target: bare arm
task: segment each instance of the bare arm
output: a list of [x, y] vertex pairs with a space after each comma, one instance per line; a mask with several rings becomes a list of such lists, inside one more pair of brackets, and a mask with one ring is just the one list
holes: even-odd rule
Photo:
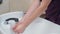
[[[26, 25], [28, 25], [37, 17], [43, 13], [43, 12], [48, 6], [51, 1], [52, 0], [42, 0], [41, 5], [39, 7], [36, 5], [38, 8], [37, 9], [33, 11], [32, 8], [34, 9], [34, 3], [33, 5], [28, 11], [25, 15], [21, 21], [25, 24], [24, 25], [28, 26]], [[38, 0], [36, 0], [36, 1], [37, 1]], [[35, 6], [35, 8], [36, 8], [36, 7]]]
[[30, 6], [22, 20], [19, 22], [24, 22], [25, 20], [25, 18], [28, 19], [27, 17], [29, 17], [40, 5], [40, 0], [33, 0], [33, 2]]

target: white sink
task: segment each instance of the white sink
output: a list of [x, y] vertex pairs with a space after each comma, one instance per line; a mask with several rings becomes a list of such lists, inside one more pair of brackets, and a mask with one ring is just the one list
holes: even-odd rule
[[[26, 29], [22, 34], [60, 34], [60, 25], [54, 24], [54, 23], [44, 19], [39, 17], [37, 17]], [[20, 11], [21, 12], [12, 12], [1, 15], [0, 16], [0, 31], [4, 33], [2, 34], [16, 34], [12, 31], [11, 27], [15, 24], [17, 23], [14, 21], [15, 20], [11, 18], [18, 18], [19, 21], [24, 15], [24, 13]], [[10, 21], [8, 21], [8, 24], [6, 20], [9, 19], [10, 17]]]

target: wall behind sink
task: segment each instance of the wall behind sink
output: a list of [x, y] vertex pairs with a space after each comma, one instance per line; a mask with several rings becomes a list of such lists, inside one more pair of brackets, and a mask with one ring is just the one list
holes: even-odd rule
[[10, 10], [13, 11], [18, 11], [22, 10], [26, 11], [31, 3], [32, 3], [32, 0], [10, 0]]
[[3, 2], [0, 6], [0, 14], [1, 14], [13, 11], [20, 11], [21, 10], [26, 11], [32, 2], [34, 0], [3, 0]]
[[2, 4], [0, 4], [0, 14], [1, 14], [5, 13], [9, 11], [9, 0], [3, 0]]

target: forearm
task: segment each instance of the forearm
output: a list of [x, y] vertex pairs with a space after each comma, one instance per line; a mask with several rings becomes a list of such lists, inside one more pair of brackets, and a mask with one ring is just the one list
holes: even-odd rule
[[40, 1], [38, 0], [34, 0], [33, 2], [27, 11], [25, 15], [20, 22], [25, 22], [25, 18], [28, 19], [27, 17], [31, 15], [30, 14], [34, 12], [36, 9], [37, 8], [40, 6]]
[[31, 12], [27, 12], [21, 21], [23, 22], [23, 25], [27, 26], [28, 25], [37, 17], [43, 14], [43, 12], [44, 8], [40, 7], [35, 10], [36, 11]]
[[[22, 19], [21, 22], [23, 22], [23, 25], [27, 26], [28, 25], [37, 17], [43, 14], [43, 11], [46, 9], [50, 2], [46, 1], [48, 2], [45, 1], [43, 2], [41, 4], [36, 10], [32, 11], [28, 11]], [[43, 3], [45, 2], [46, 4]]]

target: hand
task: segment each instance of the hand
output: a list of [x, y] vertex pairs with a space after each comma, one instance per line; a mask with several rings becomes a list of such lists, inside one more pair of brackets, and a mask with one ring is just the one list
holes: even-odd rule
[[17, 23], [13, 28], [13, 31], [17, 33], [23, 33], [26, 27], [25, 25], [24, 27], [23, 22], [21, 25], [21, 23]]

